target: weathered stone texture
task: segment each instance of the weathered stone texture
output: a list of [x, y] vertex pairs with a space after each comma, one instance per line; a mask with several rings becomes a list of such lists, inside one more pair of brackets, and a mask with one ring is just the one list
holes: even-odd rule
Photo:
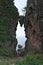
[[[33, 53], [37, 53], [41, 52], [41, 44], [42, 46], [40, 35], [40, 29], [38, 19], [39, 12], [38, 12], [39, 10], [42, 14], [42, 10], [41, 12], [38, 7], [39, 2], [36, 0], [28, 0], [27, 3], [26, 16], [26, 23], [28, 23], [27, 26], [26, 30], [27, 28], [27, 39], [28, 37], [27, 42], [27, 47], [26, 47], [28, 52], [30, 53], [35, 52]], [[39, 0], [39, 1], [40, 1], [41, 0]], [[41, 7], [41, 6], [40, 5], [40, 7]]]
[[19, 19], [21, 25], [21, 27], [23, 23], [25, 27], [26, 37], [27, 37], [26, 46], [26, 52], [31, 53], [38, 53], [42, 52], [43, 46], [43, 0], [27, 0], [27, 5], [25, 18], [24, 16], [20, 16], [20, 19], [19, 17], [20, 21]]

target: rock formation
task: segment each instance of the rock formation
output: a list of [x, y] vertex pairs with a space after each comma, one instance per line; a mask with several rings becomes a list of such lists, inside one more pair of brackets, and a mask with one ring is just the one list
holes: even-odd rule
[[[40, 0], [27, 0], [26, 15], [25, 16], [19, 16], [19, 14], [17, 8], [14, 6], [13, 0], [0, 0], [0, 23], [1, 25], [0, 25], [1, 27], [0, 27], [0, 31], [1, 33], [0, 33], [0, 45], [2, 44], [3, 45], [3, 47], [6, 47], [9, 50], [14, 53], [16, 48], [16, 43], [18, 42], [16, 41], [16, 27], [17, 27], [18, 20], [19, 20], [22, 27], [22, 24], [24, 24], [25, 27], [26, 37], [27, 38], [27, 41], [26, 41], [26, 48], [25, 49], [26, 49], [26, 52], [28, 52], [28, 53], [38, 53], [43, 51], [43, 0], [40, 1]], [[3, 25], [5, 25], [3, 26]], [[4, 26], [6, 26], [4, 27]], [[5, 34], [7, 34], [5, 35]], [[19, 17], [19, 18], [18, 17]], [[6, 28], [7, 27], [7, 28]], [[7, 35], [7, 36], [6, 36]], [[5, 36], [5, 37], [4, 37]]]
[[0, 0], [0, 45], [3, 45], [3, 47], [8, 49], [10, 51], [14, 53], [15, 53], [15, 49], [16, 45], [17, 41], [16, 43], [16, 28], [19, 16], [19, 15], [18, 11], [13, 2], [13, 0]]
[[[40, 2], [40, 0], [29, 0], [27, 1], [27, 9], [26, 9], [26, 24], [27, 24], [27, 28], [26, 27], [27, 43], [26, 43], [27, 44], [26, 47], [27, 47], [27, 50], [28, 52], [32, 53], [33, 51], [34, 53], [39, 53], [39, 52], [42, 52], [42, 42], [41, 42], [41, 33], [42, 31], [40, 31], [41, 29], [40, 28], [43, 28], [38, 25], [42, 22], [41, 22], [39, 17], [41, 17], [42, 18], [43, 12], [42, 12], [43, 10], [42, 9], [38, 9], [41, 8], [42, 5], [43, 5], [42, 3], [43, 3], [43, 1]], [[41, 4], [40, 3], [41, 3]], [[39, 5], [40, 4], [40, 5]], [[43, 7], [42, 7], [43, 8]], [[41, 11], [40, 11], [41, 10]], [[39, 21], [40, 21], [40, 22]]]
[[[43, 43], [42, 43], [43, 41], [42, 41], [43, 39], [42, 39], [43, 35], [42, 35], [42, 32], [43, 32], [42, 25], [43, 25], [41, 21], [43, 21], [42, 17], [43, 18], [43, 7], [42, 6], [43, 6], [43, 1], [40, 2], [40, 0], [27, 0], [27, 8], [26, 8], [26, 14], [24, 18], [23, 16], [20, 16], [20, 23], [21, 23], [21, 26], [24, 23], [25, 26], [25, 32], [26, 32], [27, 41], [26, 41], [26, 52], [28, 52], [28, 53], [39, 53], [39, 52], [42, 52], [42, 48], [43, 48]], [[42, 36], [42, 37], [41, 36]]]

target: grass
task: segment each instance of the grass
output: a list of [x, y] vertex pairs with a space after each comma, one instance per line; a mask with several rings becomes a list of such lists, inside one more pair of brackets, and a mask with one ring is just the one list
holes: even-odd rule
[[0, 57], [0, 65], [16, 65], [16, 61], [20, 59], [21, 58], [16, 57], [15, 59], [15, 57], [11, 58], [12, 57], [8, 58], [10, 57]]
[[9, 30], [10, 28], [10, 27], [8, 23], [9, 23], [9, 21], [7, 17], [1, 17], [0, 20], [0, 41], [2, 41], [9, 40], [7, 41], [11, 40], [10, 41], [13, 39], [15, 38], [10, 34]]
[[0, 62], [0, 65], [11, 65], [9, 63], [5, 62]]
[[43, 55], [37, 55], [31, 54], [33, 55], [28, 55], [23, 59], [25, 60], [20, 61], [16, 61], [16, 65], [43, 65]]
[[14, 59], [10, 60], [12, 59], [5, 59], [4, 61], [4, 59], [0, 61], [0, 65], [11, 65], [15, 64], [15, 63]]
[[15, 65], [13, 64], [18, 65], [43, 65], [43, 55], [41, 54], [42, 55], [37, 54], [39, 55], [30, 54], [32, 55], [28, 55], [23, 58], [9, 58], [1, 61], [0, 64], [1, 65]]
[[6, 48], [4, 48], [1, 44], [0, 46], [0, 57], [3, 56], [8, 57], [12, 57], [12, 55], [10, 51]]

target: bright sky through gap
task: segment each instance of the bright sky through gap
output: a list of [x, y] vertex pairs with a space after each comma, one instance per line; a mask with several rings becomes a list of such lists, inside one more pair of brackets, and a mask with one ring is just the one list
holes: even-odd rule
[[[24, 23], [22, 27], [20, 25], [19, 20], [18, 23], [16, 32], [16, 36], [18, 43], [19, 44], [23, 46], [21, 47], [25, 47], [25, 41], [28, 39], [24, 36], [26, 36], [25, 32]], [[27, 0], [14, 0], [14, 4], [17, 8], [19, 13], [19, 15], [23, 15], [24, 17], [26, 10], [24, 13], [23, 9], [26, 7], [27, 3]], [[18, 48], [18, 47], [17, 46], [17, 48]]]
[[[25, 46], [25, 41], [27, 40], [25, 32], [24, 23], [21, 28], [20, 24], [18, 20], [18, 23], [16, 33], [16, 38], [18, 42], [17, 46], [18, 44], [23, 46], [22, 47], [23, 49]], [[17, 47], [16, 47], [17, 49], [19, 48]]]
[[23, 7], [26, 7], [27, 3], [27, 0], [14, 0], [14, 3], [17, 8], [18, 8], [19, 14], [20, 15], [25, 15], [25, 12], [21, 11], [25, 8]]
[[18, 38], [21, 37], [25, 37], [25, 32], [24, 23], [21, 28], [20, 24], [18, 20], [17, 30], [16, 31], [16, 35]]

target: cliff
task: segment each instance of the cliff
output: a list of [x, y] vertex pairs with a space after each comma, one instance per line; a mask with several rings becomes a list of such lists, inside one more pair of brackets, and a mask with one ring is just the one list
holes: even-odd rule
[[43, 52], [43, 0], [39, 1], [41, 0], [27, 0], [26, 14], [25, 17], [21, 16], [20, 17], [20, 21], [21, 25], [24, 24], [25, 26], [25, 30], [27, 39], [26, 44], [26, 52], [31, 53], [38, 53]]
[[27, 41], [24, 43], [26, 43], [26, 47], [25, 48], [27, 54], [27, 52], [30, 53], [38, 53], [43, 52], [43, 0], [39, 1], [41, 0], [27, 0], [26, 14], [25, 16], [19, 16], [18, 10], [17, 9], [14, 5], [13, 0], [0, 0], [0, 49], [2, 45], [3, 48], [5, 48], [11, 52], [11, 53], [15, 54], [16, 50], [15, 52], [17, 42], [16, 37], [16, 29], [18, 21], [19, 20], [22, 27], [22, 24], [24, 24], [25, 28], [26, 35]]
[[[13, 0], [0, 0], [0, 47], [1, 45], [4, 49], [5, 48], [13, 53], [15, 53], [16, 41], [17, 43], [16, 39], [16, 36], [15, 31], [16, 33], [16, 28], [19, 16], [19, 15], [18, 11], [13, 2]], [[0, 53], [1, 53], [1, 52], [0, 51]]]
[[43, 37], [42, 35], [43, 31], [42, 26], [43, 28], [42, 24], [43, 26], [43, 22], [40, 21], [43, 21], [42, 17], [43, 19], [43, 6], [42, 8], [43, 4], [43, 0], [39, 1], [41, 0], [28, 0], [27, 3], [26, 16], [26, 20], [27, 26], [26, 30], [27, 30], [26, 32], [27, 36], [28, 40], [27, 38], [27, 44], [26, 42], [27, 47], [26, 47], [28, 52], [33, 53], [31, 52], [36, 53], [38, 53], [43, 52], [42, 49], [43, 46], [42, 43], [43, 45], [42, 40], [41, 35]]

